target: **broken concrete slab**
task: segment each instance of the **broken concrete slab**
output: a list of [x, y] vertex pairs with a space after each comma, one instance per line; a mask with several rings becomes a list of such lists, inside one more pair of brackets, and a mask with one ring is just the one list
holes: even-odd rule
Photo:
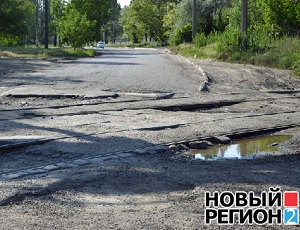
[[193, 149], [205, 149], [209, 147], [209, 146], [213, 146], [213, 144], [211, 142], [207, 141], [193, 141], [195, 142], [190, 142], [189, 145], [190, 148]]
[[43, 86], [21, 87], [8, 90], [4, 91], [1, 95], [6, 97], [25, 98], [33, 97], [46, 98], [83, 98], [87, 99], [106, 98], [114, 98], [119, 97], [118, 93], [114, 92], [106, 91], [90, 91], [92, 92], [87, 91], [73, 92], [72, 90], [62, 89], [55, 89], [45, 85]]
[[38, 87], [35, 86], [31, 87], [20, 87], [11, 89], [6, 91], [2, 93], [2, 96], [11, 97], [21, 98], [34, 97], [49, 97], [53, 98], [66, 97], [75, 97], [79, 96], [79, 95], [71, 93], [68, 93], [64, 90], [52, 89], [48, 86], [40, 86]]
[[96, 158], [94, 158], [87, 160], [91, 163], [94, 164], [98, 164], [103, 162], [103, 159], [100, 157]]
[[231, 143], [232, 140], [228, 137], [226, 136], [217, 136], [215, 137], [214, 138], [214, 142], [218, 144], [227, 144]]
[[89, 99], [106, 98], [116, 98], [120, 96], [119, 94], [115, 92], [105, 91], [99, 91], [95, 92], [86, 92], [84, 96], [82, 97], [85, 99]]
[[32, 145], [43, 144], [52, 140], [53, 139], [46, 139], [46, 137], [42, 136], [9, 136], [7, 137], [0, 137], [0, 151], [1, 149], [3, 150], [7, 149], [18, 148], [27, 146]]
[[184, 144], [179, 144], [178, 146], [177, 144], [178, 151], [189, 151], [190, 150], [189, 147], [188, 147]]
[[165, 99], [173, 97], [176, 94], [174, 93], [135, 93], [125, 92], [123, 93], [119, 93], [120, 96], [131, 97], [137, 97], [148, 98]]
[[87, 160], [81, 159], [79, 159], [72, 162], [72, 163], [80, 166], [83, 165], [85, 165], [91, 163]]
[[139, 148], [132, 151], [135, 153], [140, 154], [146, 154], [147, 151], [145, 149]]
[[52, 164], [53, 165], [48, 165], [44, 167], [41, 167], [44, 169], [50, 171], [55, 170], [61, 168], [59, 166]]
[[24, 171], [24, 173], [27, 173], [25, 174], [23, 175], [31, 174], [35, 174], [44, 173], [48, 172], [48, 170], [40, 168], [32, 168], [34, 169], [29, 169]]
[[59, 166], [61, 168], [70, 168], [77, 167], [77, 165], [71, 163], [67, 163], [61, 162], [62, 163], [58, 163], [57, 166]]

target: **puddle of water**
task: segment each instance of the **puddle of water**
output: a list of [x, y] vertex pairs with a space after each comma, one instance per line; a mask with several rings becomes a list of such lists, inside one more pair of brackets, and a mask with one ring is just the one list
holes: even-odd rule
[[191, 156], [195, 159], [210, 160], [214, 160], [222, 158], [229, 158], [233, 159], [250, 158], [258, 154], [265, 154], [269, 152], [279, 151], [277, 145], [292, 138], [292, 136], [288, 135], [282, 135], [280, 136], [262, 136], [254, 138], [235, 141], [231, 144], [227, 145], [218, 145], [208, 149], [198, 150], [191, 150]]

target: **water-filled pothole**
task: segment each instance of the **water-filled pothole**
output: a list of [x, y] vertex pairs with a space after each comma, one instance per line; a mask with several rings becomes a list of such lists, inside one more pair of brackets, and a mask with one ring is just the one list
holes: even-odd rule
[[261, 155], [266, 155], [270, 153], [278, 151], [278, 144], [279, 144], [292, 138], [292, 136], [288, 135], [277, 135], [279, 136], [273, 135], [275, 136], [262, 136], [253, 138], [234, 141], [228, 145], [218, 145], [207, 149], [195, 150], [191, 150], [191, 154], [192, 158], [196, 159], [209, 160], [215, 160], [224, 158], [235, 159], [250, 159], [256, 156]]

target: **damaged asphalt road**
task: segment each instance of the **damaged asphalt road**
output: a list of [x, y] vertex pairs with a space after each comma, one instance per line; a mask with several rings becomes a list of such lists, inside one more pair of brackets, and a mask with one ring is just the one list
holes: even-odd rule
[[[204, 191], [254, 191], [257, 195], [271, 187], [279, 187], [284, 191], [299, 191], [300, 157], [299, 80], [288, 71], [251, 66], [223, 63], [211, 60], [188, 59], [160, 50], [107, 48], [99, 57], [73, 60], [0, 59], [0, 190], [0, 229], [200, 229], [204, 227]], [[174, 152], [169, 146], [210, 137], [226, 135], [236, 137], [238, 133], [260, 133], [258, 132], [293, 135], [291, 139], [279, 145], [279, 152], [270, 152], [268, 157], [249, 160], [239, 159], [210, 161], [192, 160], [185, 156], [190, 150]], [[263, 228], [267, 226], [241, 226], [237, 223], [227, 228]], [[218, 229], [214, 223], [206, 227]], [[285, 227], [273, 225], [274, 230]]]

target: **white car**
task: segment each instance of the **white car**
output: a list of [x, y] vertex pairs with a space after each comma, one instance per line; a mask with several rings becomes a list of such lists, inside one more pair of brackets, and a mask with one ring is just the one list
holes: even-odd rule
[[103, 48], [104, 50], [104, 45], [105, 43], [101, 41], [100, 40], [97, 44], [97, 48]]

